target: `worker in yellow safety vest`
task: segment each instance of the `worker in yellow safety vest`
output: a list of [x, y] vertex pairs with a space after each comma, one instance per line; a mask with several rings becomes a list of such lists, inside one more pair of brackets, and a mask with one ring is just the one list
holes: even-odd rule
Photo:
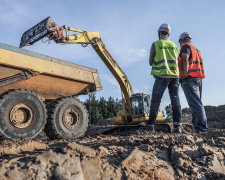
[[152, 95], [150, 110], [150, 114], [148, 124], [151, 130], [154, 130], [154, 124], [156, 120], [157, 115], [161, 100], [165, 90], [168, 87], [173, 113], [174, 133], [181, 133], [181, 109], [180, 102], [178, 94], [179, 90], [179, 73], [177, 57], [178, 55], [178, 46], [174, 43], [168, 39], [172, 30], [168, 24], [163, 24], [159, 27], [158, 32], [159, 40], [154, 42], [151, 47], [149, 60], [150, 66], [152, 66], [151, 74], [154, 76], [155, 80], [153, 88]]

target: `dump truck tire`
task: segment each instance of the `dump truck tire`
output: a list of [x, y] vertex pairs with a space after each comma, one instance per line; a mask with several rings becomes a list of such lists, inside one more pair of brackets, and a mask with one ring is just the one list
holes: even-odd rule
[[80, 100], [75, 98], [70, 97], [66, 97], [58, 100], [55, 103], [51, 103], [53, 104], [50, 111], [47, 113], [49, 113], [49, 117], [47, 130], [46, 132], [50, 138], [56, 138], [71, 139], [83, 136], [85, 133], [87, 129], [88, 125], [88, 113], [85, 107], [82, 102], [78, 101]]
[[6, 93], [2, 95], [0, 102], [0, 133], [7, 138], [16, 140], [23, 139], [31, 139], [37, 136], [43, 129], [46, 123], [47, 116], [45, 104], [43, 103], [42, 99], [38, 97], [35, 93], [28, 90], [18, 89], [20, 90], [13, 90]]

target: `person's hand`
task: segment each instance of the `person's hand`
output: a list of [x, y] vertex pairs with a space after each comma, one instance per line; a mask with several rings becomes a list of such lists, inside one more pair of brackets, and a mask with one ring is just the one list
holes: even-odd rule
[[185, 74], [181, 77], [182, 80], [188, 78], [188, 76], [189, 75]]

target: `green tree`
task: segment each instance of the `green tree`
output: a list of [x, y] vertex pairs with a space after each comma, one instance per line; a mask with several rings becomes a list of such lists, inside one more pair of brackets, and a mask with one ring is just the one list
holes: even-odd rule
[[110, 118], [114, 117], [115, 106], [115, 102], [113, 98], [110, 96], [108, 100], [107, 105], [108, 117]]
[[100, 97], [100, 100], [97, 100], [96, 97], [95, 93], [91, 93], [90, 95], [89, 93], [89, 99], [87, 99], [84, 103], [87, 109], [88, 110], [90, 123], [93, 124], [100, 120], [115, 117], [117, 113], [122, 107], [122, 103], [117, 98], [115, 101], [113, 97], [109, 97], [106, 101], [104, 97]]
[[109, 118], [108, 117], [107, 101], [103, 98], [105, 97], [100, 97], [99, 104], [99, 109], [102, 115], [103, 119]]
[[115, 115], [116, 115], [118, 111], [122, 109], [122, 100], [120, 100], [116, 99], [115, 104]]
[[168, 119], [172, 118], [173, 115], [172, 106], [170, 103], [169, 105], [165, 107], [165, 111], [167, 116], [166, 118]]
[[91, 123], [92, 124], [96, 122], [97, 121], [97, 117], [99, 117], [99, 113], [100, 113], [98, 109], [98, 99], [97, 101], [95, 93], [90, 93], [89, 95], [89, 99], [84, 102], [84, 104], [85, 104], [89, 114], [89, 119]]

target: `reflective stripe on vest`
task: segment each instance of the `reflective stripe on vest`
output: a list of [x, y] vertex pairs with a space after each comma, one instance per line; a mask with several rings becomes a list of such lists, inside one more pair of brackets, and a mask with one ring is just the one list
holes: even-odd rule
[[179, 74], [178, 63], [177, 58], [178, 52], [178, 48], [176, 44], [169, 40], [165, 39], [161, 39], [155, 42], [154, 43], [156, 51], [156, 55], [155, 55], [151, 73], [153, 75], [171, 75], [178, 76]]
[[194, 72], [199, 72], [200, 71], [204, 73], [204, 72], [205, 71], [200, 68], [196, 69], [194, 69], [188, 70], [189, 73]]
[[[203, 63], [198, 61], [193, 61], [188, 64], [198, 64], [203, 65]], [[181, 66], [181, 63], [178, 63], [179, 66]]]
[[164, 69], [173, 70], [178, 70], [178, 67], [172, 67], [166, 66], [163, 66], [159, 67], [152, 67], [153, 70], [160, 70]]
[[159, 60], [158, 62], [154, 62], [155, 66], [156, 65], [163, 63], [166, 63], [166, 61], [169, 63], [175, 63], [176, 65], [177, 61], [178, 60], [168, 60], [162, 59], [164, 60]]
[[[190, 47], [192, 55], [192, 59], [190, 61], [189, 59], [188, 76], [195, 77], [201, 77], [202, 79], [205, 78], [204, 69], [203, 63], [200, 51], [193, 45], [188, 43], [185, 43]], [[180, 73], [179, 76], [181, 78], [183, 75], [182, 63], [181, 61], [182, 59], [179, 55], [178, 60], [179, 69]]]

